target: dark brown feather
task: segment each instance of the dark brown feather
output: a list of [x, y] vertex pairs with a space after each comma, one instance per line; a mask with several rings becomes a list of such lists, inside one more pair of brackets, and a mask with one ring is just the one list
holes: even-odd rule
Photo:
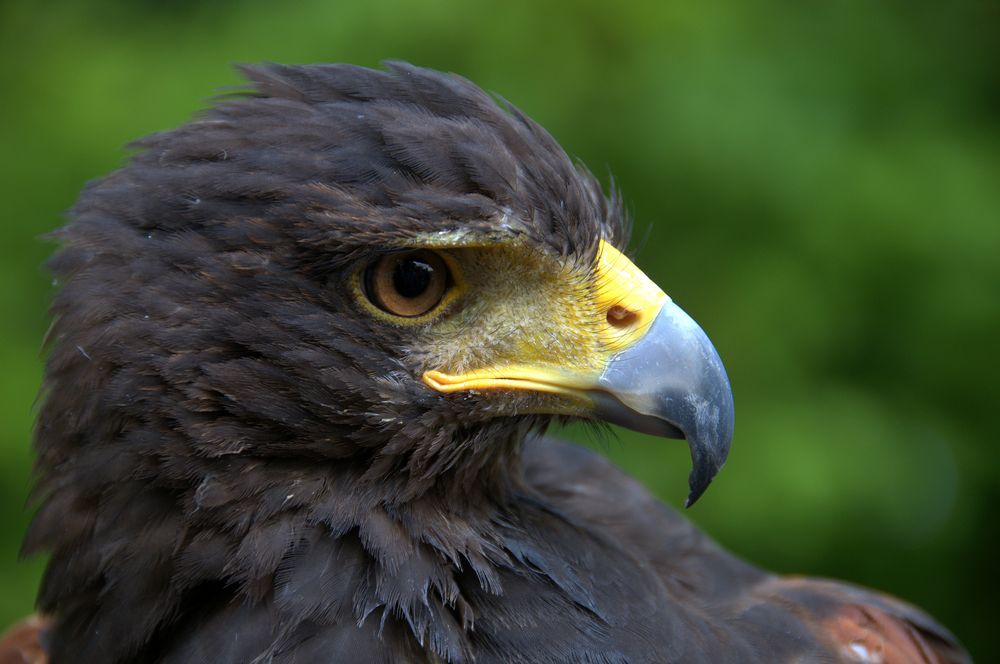
[[[876, 592], [833, 581], [795, 577], [780, 577], [762, 572], [723, 551], [679, 515], [658, 502], [646, 489], [598, 456], [574, 446], [548, 441], [526, 447], [525, 461], [530, 480], [557, 506], [601, 529], [631, 551], [643, 552], [659, 580], [669, 585], [675, 604], [703, 613], [718, 638], [735, 637], [753, 645], [753, 655], [737, 653], [721, 645], [705, 661], [728, 662], [831, 661], [888, 664], [966, 664], [972, 661], [952, 634], [915, 607]], [[690, 632], [686, 635], [708, 649], [708, 645]], [[676, 661], [700, 661], [694, 655]]]
[[[953, 638], [915, 609], [846, 587], [778, 579], [732, 557], [602, 459], [575, 447], [537, 438], [549, 417], [500, 415], [485, 398], [444, 399], [423, 387], [413, 369], [414, 333], [363, 316], [347, 285], [350, 270], [425, 233], [461, 233], [482, 243], [519, 241], [563, 262], [590, 265], [601, 237], [623, 246], [627, 230], [618, 197], [606, 198], [590, 173], [572, 162], [543, 129], [509, 105], [500, 105], [466, 80], [394, 62], [383, 72], [348, 66], [249, 67], [253, 90], [224, 101], [185, 126], [138, 141], [139, 151], [124, 168], [87, 187], [57, 238], [63, 246], [50, 264], [59, 281], [36, 443], [38, 510], [23, 549], [51, 553], [37, 604], [52, 621], [44, 637], [53, 664], [68, 662], [514, 662], [706, 662], [850, 662], [858, 643], [888, 657], [967, 662]], [[34, 656], [38, 630], [17, 628], [11, 652]]]

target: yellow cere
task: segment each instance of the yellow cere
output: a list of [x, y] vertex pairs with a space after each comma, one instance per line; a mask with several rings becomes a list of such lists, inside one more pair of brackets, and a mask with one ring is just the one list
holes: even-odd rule
[[611, 313], [615, 307], [619, 307], [623, 316], [630, 316], [628, 325], [615, 326], [610, 319], [604, 330], [603, 338], [609, 349], [618, 352], [632, 345], [646, 333], [665, 302], [669, 300], [666, 294], [625, 256], [610, 244], [602, 240], [595, 270], [596, 306]]
[[463, 291], [452, 312], [429, 326], [420, 343], [411, 350], [424, 368], [423, 383], [445, 393], [473, 390], [525, 390], [538, 394], [558, 395], [589, 403], [588, 391], [596, 387], [598, 378], [612, 356], [642, 339], [668, 297], [622, 253], [602, 240], [594, 266], [569, 266], [554, 257], [522, 244], [457, 249], [447, 252], [462, 273]]

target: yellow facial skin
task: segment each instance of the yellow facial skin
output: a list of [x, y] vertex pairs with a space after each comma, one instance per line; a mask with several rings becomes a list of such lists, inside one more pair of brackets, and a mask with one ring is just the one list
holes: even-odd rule
[[[421, 318], [398, 319], [381, 310], [371, 312], [386, 322], [408, 328], [409, 346], [401, 349], [406, 363], [429, 389], [464, 402], [464, 395], [476, 395], [471, 412], [478, 418], [534, 414], [599, 419], [650, 435], [687, 439], [692, 459], [687, 506], [696, 501], [725, 463], [733, 438], [735, 410], [730, 383], [719, 355], [700, 326], [614, 247], [602, 241], [591, 264], [557, 257], [512, 235], [504, 239], [434, 234], [399, 248], [440, 252], [453, 277], [453, 290]], [[366, 297], [360, 286], [356, 296]]]
[[463, 286], [455, 301], [456, 311], [450, 316], [446, 310], [427, 330], [418, 348], [411, 349], [425, 368], [421, 378], [428, 387], [441, 392], [513, 390], [558, 396], [577, 407], [549, 408], [548, 412], [572, 412], [591, 403], [587, 391], [593, 389], [611, 357], [642, 339], [668, 297], [617, 249], [602, 241], [593, 266], [566, 266], [553, 257], [526, 246], [513, 245], [451, 250], [449, 263], [462, 272], [456, 278]]

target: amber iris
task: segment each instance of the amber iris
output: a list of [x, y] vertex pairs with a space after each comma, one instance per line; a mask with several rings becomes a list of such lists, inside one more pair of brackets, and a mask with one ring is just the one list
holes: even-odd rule
[[373, 304], [387, 313], [402, 317], [416, 317], [427, 313], [439, 304], [447, 291], [450, 281], [447, 265], [440, 255], [431, 251], [419, 250], [382, 256], [367, 268], [364, 280], [366, 294]]

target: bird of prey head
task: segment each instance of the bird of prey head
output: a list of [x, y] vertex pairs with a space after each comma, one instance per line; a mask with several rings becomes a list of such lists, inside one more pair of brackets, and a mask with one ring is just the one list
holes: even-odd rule
[[247, 68], [255, 92], [218, 106], [188, 125], [141, 141], [131, 165], [89, 189], [74, 209], [75, 222], [56, 236], [68, 246], [54, 261], [55, 272], [67, 283], [55, 305], [57, 348], [48, 374], [54, 396], [42, 421], [44, 443], [60, 418], [50, 416], [61, 397], [109, 379], [90, 395], [85, 412], [108, 417], [126, 433], [158, 422], [192, 455], [356, 459], [371, 480], [395, 479], [407, 497], [444, 480], [478, 483], [482, 469], [512, 456], [525, 432], [556, 416], [603, 419], [653, 433], [687, 438], [692, 451], [691, 501], [701, 494], [726, 458], [732, 434], [733, 407], [727, 378], [716, 353], [701, 329], [621, 253], [626, 233], [619, 199], [607, 200], [595, 178], [569, 158], [540, 126], [462, 80], [399, 64], [384, 73], [349, 67]]
[[[654, 555], [631, 541], [641, 532], [676, 529], [677, 561], [723, 555], [610, 468], [563, 448], [525, 443], [554, 418], [603, 420], [653, 434], [687, 438], [693, 462], [689, 502], [696, 500], [725, 461], [733, 431], [733, 401], [721, 361], [702, 330], [623, 254], [627, 234], [622, 207], [536, 123], [462, 79], [398, 63], [381, 72], [350, 66], [247, 67], [252, 91], [226, 99], [181, 128], [142, 139], [127, 166], [86, 188], [57, 238], [63, 247], [50, 264], [59, 282], [37, 441], [40, 507], [25, 548], [52, 552], [38, 604], [53, 620], [50, 639], [53, 661], [584, 661], [642, 661], [652, 644], [675, 644], [682, 622], [711, 642], [712, 625], [671, 605], [669, 575], [652, 575]], [[699, 571], [678, 586], [720, 596], [721, 587]], [[585, 510], [566, 500], [574, 491], [594, 502]], [[729, 563], [727, 575], [755, 575], [745, 566]]]

